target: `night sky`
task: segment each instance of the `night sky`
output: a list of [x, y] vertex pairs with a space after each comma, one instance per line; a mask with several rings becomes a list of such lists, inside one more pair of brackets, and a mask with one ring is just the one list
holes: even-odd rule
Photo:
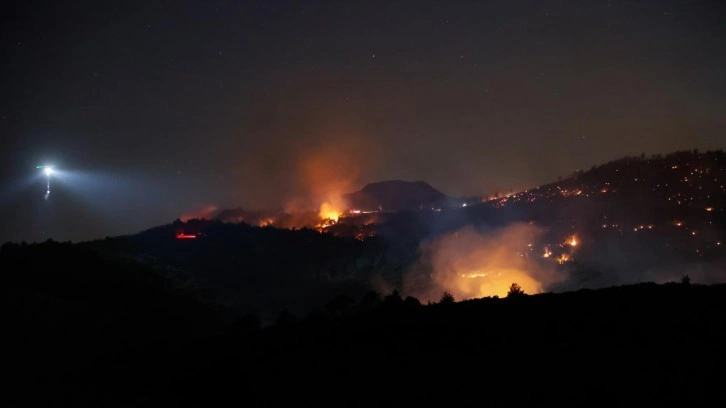
[[[170, 2], [24, 1], [3, 7], [0, 122], [0, 241], [81, 240], [138, 232], [211, 205], [221, 208], [304, 207], [328, 194], [354, 191], [369, 182], [391, 179], [425, 180], [449, 195], [484, 195], [495, 191], [527, 189], [626, 155], [666, 153], [676, 150], [724, 148], [726, 113], [726, 7], [722, 1], [408, 1], [182, 1]], [[51, 162], [60, 170], [45, 201], [45, 179], [35, 166]]]

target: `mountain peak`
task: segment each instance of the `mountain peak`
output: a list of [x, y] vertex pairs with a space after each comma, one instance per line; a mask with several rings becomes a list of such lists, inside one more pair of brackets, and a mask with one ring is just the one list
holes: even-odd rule
[[378, 182], [369, 183], [360, 190], [343, 196], [349, 207], [364, 210], [379, 210], [388, 211], [411, 210], [443, 206], [451, 199], [424, 181], [387, 180]]

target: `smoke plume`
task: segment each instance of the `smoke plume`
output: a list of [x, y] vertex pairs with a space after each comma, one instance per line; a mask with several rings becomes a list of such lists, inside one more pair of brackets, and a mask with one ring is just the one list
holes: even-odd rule
[[517, 223], [498, 230], [480, 231], [472, 227], [465, 227], [455, 232], [444, 235], [423, 244], [421, 248], [422, 258], [404, 277], [404, 291], [424, 301], [437, 301], [445, 290], [450, 293], [458, 300], [494, 296], [505, 297], [511, 284], [516, 282], [527, 293], [532, 294], [546, 291], [550, 285], [566, 279], [566, 273], [558, 269], [556, 263], [542, 259], [540, 248], [534, 247], [545, 231], [533, 225]]

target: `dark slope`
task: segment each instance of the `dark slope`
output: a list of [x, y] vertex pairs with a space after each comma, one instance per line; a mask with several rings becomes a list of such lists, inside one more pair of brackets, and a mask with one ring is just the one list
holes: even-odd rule
[[[93, 390], [89, 388], [99, 368], [119, 354], [132, 354], [156, 344], [173, 344], [216, 335], [222, 331], [231, 315], [205, 298], [204, 294], [159, 270], [137, 262], [113, 256], [106, 256], [82, 246], [48, 241], [40, 244], [27, 245], [5, 244], [0, 250], [0, 275], [2, 279], [4, 359], [3, 364], [10, 379], [5, 385], [4, 401], [12, 406], [38, 406], [33, 402], [39, 398], [49, 405], [92, 405]], [[73, 404], [66, 398], [73, 394]]]
[[[726, 285], [642, 284], [604, 289], [499, 299], [491, 298], [458, 303], [423, 306], [391, 295], [378, 304], [369, 297], [296, 322], [287, 318], [275, 326], [259, 330], [252, 324], [229, 325], [225, 335], [171, 343], [155, 343], [139, 350], [120, 347], [89, 370], [70, 378], [62, 375], [70, 366], [54, 368], [59, 380], [45, 384], [42, 393], [24, 392], [22, 387], [14, 388], [29, 404], [61, 400], [68, 405], [119, 406], [227, 406], [231, 404], [249, 406], [295, 405], [314, 406], [394, 406], [467, 404], [489, 406], [590, 406], [605, 403], [620, 406], [695, 406], [721, 397], [721, 371], [726, 359], [723, 343], [726, 338], [726, 321], [721, 314], [726, 306]], [[29, 354], [35, 352], [32, 344], [20, 350]]]
[[[369, 289], [369, 279], [393, 266], [382, 261], [385, 247], [379, 240], [374, 239], [363, 242], [352, 238], [341, 238], [309, 229], [292, 230], [199, 220], [192, 220], [186, 223], [180, 222], [154, 228], [135, 235], [83, 243], [82, 245], [105, 253], [121, 255], [153, 265], [171, 269], [190, 277], [199, 285], [208, 289], [222, 302], [241, 312], [256, 314], [265, 320], [276, 318], [282, 310], [303, 315], [339, 293], [361, 294]], [[193, 235], [198, 234], [198, 238], [186, 240], [176, 239], [176, 235], [181, 232]]]

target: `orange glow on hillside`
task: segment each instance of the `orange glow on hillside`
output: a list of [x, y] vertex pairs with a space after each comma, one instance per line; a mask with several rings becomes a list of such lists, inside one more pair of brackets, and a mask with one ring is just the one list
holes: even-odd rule
[[285, 208], [286, 212], [317, 211], [320, 219], [337, 222], [347, 208], [341, 196], [359, 189], [358, 180], [361, 172], [360, 157], [369, 157], [369, 148], [359, 142], [357, 137], [343, 134], [341, 137], [331, 140], [327, 144], [311, 149], [303, 151], [296, 164], [297, 183], [300, 190], [300, 195], [287, 202]]
[[341, 209], [328, 202], [324, 202], [320, 207], [319, 215], [322, 220], [330, 220], [334, 222], [338, 221], [342, 213]]
[[196, 239], [197, 237], [196, 235], [192, 234], [190, 234], [178, 233], [176, 236], [177, 239]]
[[218, 211], [218, 207], [214, 205], [207, 205], [200, 207], [196, 208], [189, 213], [184, 214], [179, 217], [182, 222], [186, 222], [192, 219], [210, 219], [214, 218], [215, 213]]
[[275, 218], [265, 218], [267, 219], [263, 219], [258, 222], [258, 226], [263, 227], [270, 226], [274, 224], [275, 222]]
[[[406, 290], [421, 299], [435, 301], [439, 299], [443, 291], [448, 291], [458, 300], [495, 296], [502, 297], [506, 296], [512, 283], [520, 285], [527, 294], [539, 293], [553, 282], [564, 279], [565, 275], [553, 268], [549, 262], [542, 262], [534, 257], [516, 256], [524, 248], [528, 248], [532, 240], [542, 235], [542, 231], [535, 227], [525, 224], [516, 224], [497, 231], [481, 232], [468, 227], [443, 236], [421, 248], [429, 260], [419, 275], [417, 270], [407, 276]], [[547, 247], [545, 253], [552, 253]]]
[[507, 294], [512, 283], [516, 282], [521, 286], [526, 293], [532, 294], [540, 292], [543, 288], [542, 284], [520, 268], [496, 267], [490, 269], [484, 268], [461, 274], [461, 279], [457, 280], [454, 286], [454, 292], [459, 294], [461, 298], [473, 297], [478, 298], [488, 296], [494, 296], [505, 297]]

